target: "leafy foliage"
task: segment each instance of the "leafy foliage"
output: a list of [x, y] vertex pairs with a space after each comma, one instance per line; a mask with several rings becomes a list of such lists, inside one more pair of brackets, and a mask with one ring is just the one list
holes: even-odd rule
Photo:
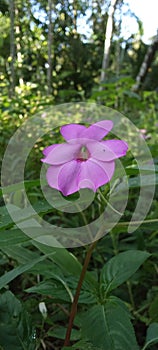
[[158, 343], [158, 323], [151, 323], [147, 330], [146, 342], [143, 348], [143, 350], [144, 350], [148, 348], [149, 348], [150, 345]]
[[0, 296], [0, 344], [4, 350], [10, 349], [11, 350], [15, 350], [15, 348], [18, 350], [24, 349], [33, 350], [35, 349], [35, 331], [32, 326], [29, 317], [27, 313], [23, 308], [19, 300], [9, 291], [8, 291]]
[[134, 251], [130, 250], [132, 251], [127, 251], [119, 254], [108, 261], [108, 262], [103, 268], [101, 272], [100, 282], [108, 292], [108, 293], [119, 286], [124, 282], [128, 280], [136, 271], [140, 266], [140, 265], [151, 255], [146, 252], [141, 251], [137, 250], [138, 251]]
[[139, 349], [135, 338], [134, 331], [132, 327], [128, 313], [124, 305], [121, 305], [120, 301], [114, 298], [112, 298], [106, 301], [105, 305], [96, 305], [89, 309], [85, 316], [83, 321], [82, 328], [83, 337], [90, 339], [95, 346], [98, 346], [102, 349], [107, 349], [111, 350], [120, 349], [133, 349], [137, 350]]

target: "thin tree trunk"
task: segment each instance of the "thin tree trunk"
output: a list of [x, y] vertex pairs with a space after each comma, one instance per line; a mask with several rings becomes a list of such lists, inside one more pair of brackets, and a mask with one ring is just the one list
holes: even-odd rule
[[[110, 3], [108, 18], [106, 28], [104, 46], [104, 51], [102, 63], [102, 67], [100, 81], [101, 84], [105, 81], [106, 77], [106, 71], [108, 67], [110, 50], [111, 45], [111, 41], [113, 32], [113, 19], [115, 10], [118, 0], [111, 0], [111, 5]], [[104, 89], [103, 88], [101, 85], [100, 90]]]
[[14, 29], [15, 15], [15, 11], [14, 0], [10, 0], [9, 6], [10, 14], [10, 55], [11, 59], [10, 68], [11, 73], [10, 80], [10, 97], [12, 97], [14, 95], [15, 91], [15, 36]]
[[18, 73], [19, 81], [19, 85], [23, 85], [24, 83], [22, 75], [22, 63], [23, 61], [21, 49], [21, 30], [20, 26], [21, 10], [21, 5], [22, 7], [21, 1], [15, 0], [15, 25], [16, 43], [16, 47], [17, 63]]
[[49, 96], [51, 94], [52, 90], [52, 57], [52, 48], [53, 36], [52, 29], [53, 31], [52, 20], [52, 0], [48, 0], [48, 18], [49, 22], [48, 29], [48, 63], [47, 78], [47, 82], [48, 89], [47, 91]]
[[73, 32], [75, 36], [77, 33], [77, 5], [76, 0], [74, 0], [73, 3], [73, 26], [74, 24]]
[[144, 58], [144, 60], [141, 66], [138, 74], [136, 78], [136, 83], [132, 88], [133, 91], [136, 92], [138, 91], [142, 84], [145, 79], [146, 76], [149, 68], [150, 67], [155, 55], [155, 53], [158, 49], [158, 32], [157, 35], [152, 44], [150, 45]]
[[121, 52], [120, 37], [121, 33], [122, 17], [122, 10], [121, 12], [122, 7], [122, 3], [120, 3], [119, 6], [119, 16], [117, 28], [117, 34], [116, 51], [116, 78], [118, 79], [120, 74], [121, 62]]

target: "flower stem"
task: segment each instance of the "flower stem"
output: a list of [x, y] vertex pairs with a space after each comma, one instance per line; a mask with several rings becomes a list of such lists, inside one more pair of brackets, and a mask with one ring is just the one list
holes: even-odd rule
[[64, 346], [68, 346], [70, 341], [71, 331], [72, 331], [73, 323], [77, 310], [77, 306], [80, 293], [82, 285], [87, 269], [92, 253], [93, 250], [97, 242], [95, 240], [90, 246], [87, 252], [80, 276], [77, 287], [73, 302], [71, 308], [71, 309], [68, 326], [65, 339]]

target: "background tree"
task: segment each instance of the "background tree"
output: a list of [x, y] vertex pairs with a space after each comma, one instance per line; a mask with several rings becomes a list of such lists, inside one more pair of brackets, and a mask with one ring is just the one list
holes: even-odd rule
[[[117, 3], [118, 3], [118, 0], [111, 0], [109, 7], [108, 14], [107, 22], [106, 27], [104, 45], [104, 51], [103, 55], [101, 73], [100, 82], [101, 84], [105, 81], [106, 77], [106, 71], [108, 67], [110, 51], [112, 35], [113, 33], [113, 27], [114, 15]], [[99, 88], [102, 89], [102, 87]]]
[[11, 0], [10, 3], [9, 9], [10, 11], [10, 96], [13, 96], [15, 91], [15, 30], [14, 32], [15, 26], [15, 7], [14, 0]]
[[52, 53], [53, 49], [52, 45], [53, 41], [53, 30], [52, 19], [53, 5], [52, 0], [48, 0], [48, 62], [47, 75], [48, 93], [49, 94], [51, 94], [52, 90], [52, 73], [53, 65], [52, 60], [53, 62], [53, 57]]
[[142, 85], [146, 77], [148, 71], [151, 65], [154, 58], [155, 54], [158, 49], [158, 31], [157, 34], [152, 43], [148, 48], [148, 49], [145, 55], [144, 59], [140, 68], [140, 70], [136, 78], [136, 82], [134, 86], [133, 87], [133, 91], [137, 92]]
[[[0, 46], [1, 50], [0, 57], [0, 65], [5, 89], [14, 92], [14, 87], [20, 86], [20, 89], [27, 84], [38, 87], [38, 91], [45, 95], [52, 95], [55, 101], [61, 102], [78, 99], [81, 100], [91, 96], [92, 91], [105, 81], [107, 77], [107, 71], [109, 79], [117, 79], [122, 75], [130, 75], [135, 78], [139, 71], [147, 46], [142, 42], [140, 34], [139, 38], [132, 34], [126, 41], [121, 36], [121, 23], [115, 15], [115, 11], [120, 7], [120, 19], [121, 17], [121, 11], [122, 1], [113, 0], [107, 3], [103, 0], [94, 0], [90, 3], [86, 1], [79, 0], [58, 2], [57, 0], [51, 1], [39, 0], [11, 0], [10, 2], [3, 0], [0, 5], [0, 11], [1, 35]], [[87, 28], [83, 34], [80, 34], [78, 24], [80, 19], [84, 19], [87, 23]], [[100, 71], [102, 65], [101, 76]]]

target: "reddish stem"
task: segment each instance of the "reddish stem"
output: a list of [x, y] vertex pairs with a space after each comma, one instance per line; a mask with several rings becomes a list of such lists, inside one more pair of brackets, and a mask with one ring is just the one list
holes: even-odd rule
[[82, 285], [87, 269], [92, 253], [93, 250], [96, 244], [96, 241], [95, 240], [90, 246], [87, 252], [80, 276], [77, 287], [73, 302], [71, 308], [71, 309], [68, 326], [65, 339], [64, 346], [68, 346], [70, 341], [71, 331], [72, 331], [73, 323], [77, 310], [77, 306], [80, 293]]

